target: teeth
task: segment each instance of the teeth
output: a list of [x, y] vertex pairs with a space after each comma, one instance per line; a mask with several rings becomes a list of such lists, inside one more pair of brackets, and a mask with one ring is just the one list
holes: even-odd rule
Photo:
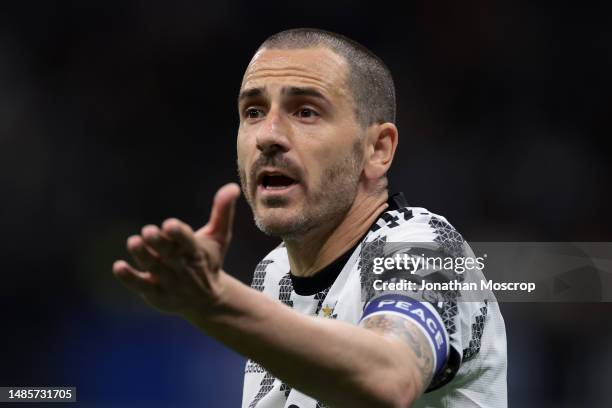
[[265, 188], [269, 190], [278, 190], [287, 188], [289, 186], [266, 186]]

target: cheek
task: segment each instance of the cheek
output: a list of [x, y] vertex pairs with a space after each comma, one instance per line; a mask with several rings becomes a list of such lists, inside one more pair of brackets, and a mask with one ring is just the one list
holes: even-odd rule
[[240, 131], [237, 138], [237, 143], [236, 147], [237, 151], [237, 160], [239, 169], [246, 170], [246, 165], [248, 161], [249, 154], [253, 147], [250, 147], [248, 141], [250, 140]]
[[324, 183], [324, 180], [319, 180], [324, 170], [333, 161], [333, 157], [337, 154], [337, 147], [330, 140], [335, 130], [328, 127], [308, 127], [306, 131], [298, 132], [293, 142], [293, 151], [298, 156], [303, 172], [309, 182], [317, 184]]
[[337, 167], [339, 163], [344, 160], [349, 149], [349, 143], [345, 146], [325, 144], [327, 145], [322, 146], [313, 151], [309, 156], [309, 162], [306, 167], [312, 180], [317, 180], [319, 185], [325, 185], [326, 181], [327, 180], [321, 179], [325, 177], [326, 170], [330, 168]]

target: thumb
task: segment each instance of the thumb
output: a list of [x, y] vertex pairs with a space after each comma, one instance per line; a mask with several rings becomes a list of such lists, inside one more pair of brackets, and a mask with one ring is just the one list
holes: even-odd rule
[[235, 210], [235, 203], [240, 195], [240, 187], [235, 183], [228, 183], [218, 190], [214, 198], [210, 218], [207, 224], [195, 233], [197, 238], [206, 238], [211, 239], [219, 243], [222, 251], [224, 253], [231, 240], [233, 222]]

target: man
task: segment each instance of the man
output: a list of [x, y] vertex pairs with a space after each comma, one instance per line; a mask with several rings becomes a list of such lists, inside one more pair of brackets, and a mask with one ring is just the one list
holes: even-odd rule
[[[215, 196], [209, 222], [197, 231], [176, 219], [167, 219], [161, 226], [145, 225], [140, 235], [129, 237], [127, 246], [138, 268], [119, 260], [112, 266], [115, 276], [159, 310], [181, 316], [211, 336], [249, 358], [245, 372], [243, 407], [311, 407], [506, 406], [506, 352], [504, 324], [495, 301], [462, 302], [460, 291], [382, 290], [381, 285], [403, 277], [412, 282], [450, 280], [447, 272], [420, 267], [411, 271], [373, 270], [377, 259], [401, 253], [416, 259], [431, 253], [455, 258], [471, 252], [461, 237], [444, 219], [421, 208], [407, 208], [401, 195], [388, 197], [386, 173], [391, 165], [398, 140], [395, 118], [395, 90], [387, 67], [367, 49], [340, 35], [313, 29], [295, 29], [276, 34], [265, 41], [253, 57], [244, 75], [238, 101], [240, 124], [237, 141], [238, 167], [242, 189], [252, 209], [257, 226], [267, 234], [281, 237], [283, 242], [257, 265], [251, 289], [222, 270], [224, 256], [230, 242], [235, 201], [241, 192], [235, 183], [222, 187]], [[463, 280], [477, 279], [482, 276], [478, 270], [461, 275]], [[405, 243], [400, 249], [386, 244]]]

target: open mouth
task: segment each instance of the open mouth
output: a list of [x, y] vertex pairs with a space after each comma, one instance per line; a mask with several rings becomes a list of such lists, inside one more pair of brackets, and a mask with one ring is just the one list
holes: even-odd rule
[[291, 177], [283, 174], [277, 173], [264, 173], [258, 178], [260, 179], [258, 184], [266, 190], [282, 190], [288, 188], [297, 183], [297, 181]]

